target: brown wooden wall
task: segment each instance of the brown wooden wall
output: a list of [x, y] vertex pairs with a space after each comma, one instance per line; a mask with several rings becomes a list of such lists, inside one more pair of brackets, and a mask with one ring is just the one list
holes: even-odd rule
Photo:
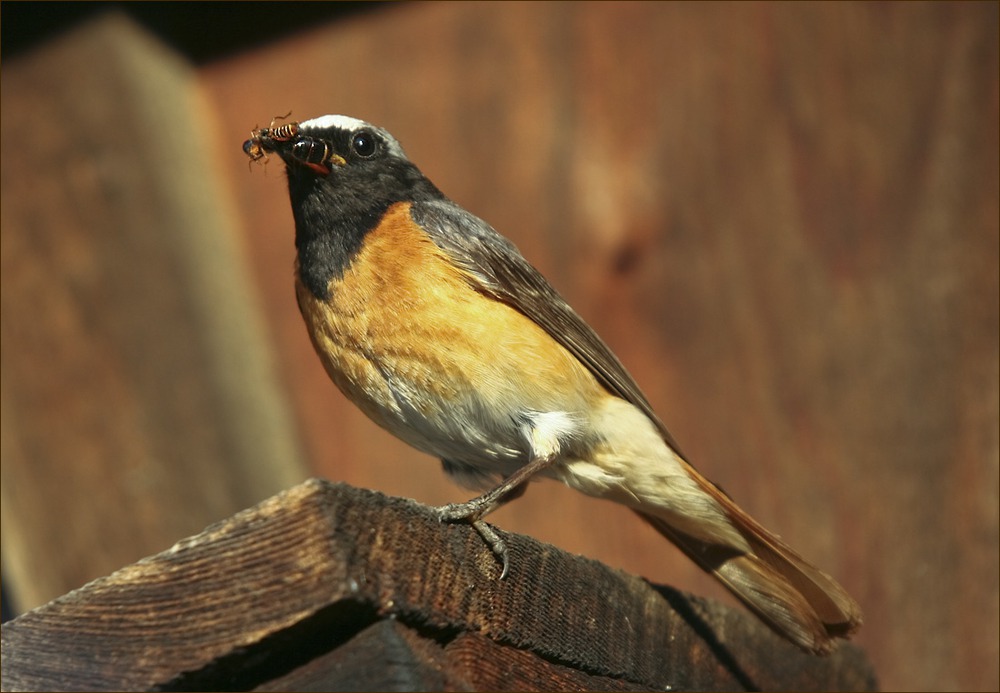
[[[297, 119], [342, 112], [385, 125], [444, 192], [510, 237], [618, 352], [693, 461], [763, 522], [843, 582], [866, 610], [861, 636], [886, 689], [995, 689], [1000, 687], [1000, 577], [998, 573], [1000, 250], [997, 4], [441, 4], [383, 7], [195, 68], [120, 16], [94, 22], [5, 64], [2, 85], [2, 512], [4, 589], [27, 609], [180, 539], [311, 474], [437, 504], [468, 497], [445, 480], [436, 461], [411, 451], [365, 420], [329, 383], [309, 345], [291, 293], [292, 225], [280, 164], [249, 170], [240, 146], [250, 129], [288, 111]], [[525, 533], [663, 583], [725, 599], [721, 590], [629, 513], [546, 482], [491, 518], [504, 529]]]

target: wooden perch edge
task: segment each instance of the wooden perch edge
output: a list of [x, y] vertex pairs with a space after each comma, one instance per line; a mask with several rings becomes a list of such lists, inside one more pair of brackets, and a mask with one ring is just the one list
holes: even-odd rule
[[747, 613], [659, 586], [523, 536], [505, 534], [511, 553], [511, 574], [501, 582], [499, 563], [472, 528], [461, 524], [440, 524], [428, 508], [411, 501], [312, 479], [217, 524], [167, 550], [73, 591], [2, 626], [2, 690], [311, 690], [334, 689], [423, 690], [431, 689], [560, 690], [724, 689], [875, 690], [875, 676], [861, 649], [847, 643], [826, 659], [803, 654]]

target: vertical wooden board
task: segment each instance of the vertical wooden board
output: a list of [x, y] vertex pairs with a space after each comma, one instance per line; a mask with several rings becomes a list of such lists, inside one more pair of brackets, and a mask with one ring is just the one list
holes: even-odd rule
[[205, 146], [211, 132], [193, 69], [119, 16], [110, 15], [5, 65], [2, 87], [2, 357], [3, 553], [6, 584], [20, 608], [30, 608], [160, 549], [303, 478], [294, 427], [275, 379], [255, 297], [256, 286], [247, 279], [240, 239]]
[[[395, 7], [325, 27], [204, 71], [205, 84], [221, 116], [219, 160], [229, 160], [268, 314], [316, 470], [329, 477], [435, 503], [463, 497], [440, 480], [433, 461], [405, 449], [366, 421], [328, 383], [307, 341], [291, 296], [292, 224], [279, 165], [246, 177], [240, 145], [250, 127], [291, 109], [296, 119], [337, 111], [372, 120], [393, 130], [416, 163], [450, 196], [512, 238], [618, 352], [693, 461], [763, 522], [848, 586], [868, 613], [859, 641], [870, 649], [886, 688], [995, 688], [998, 684], [998, 309], [997, 10], [993, 4], [903, 5], [443, 4]], [[694, 591], [711, 590], [684, 559], [623, 512], [541, 483], [495, 518], [500, 525]]]

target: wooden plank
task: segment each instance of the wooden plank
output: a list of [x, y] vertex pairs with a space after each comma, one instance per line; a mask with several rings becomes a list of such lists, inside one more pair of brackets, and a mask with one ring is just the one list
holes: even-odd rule
[[450, 676], [439, 645], [422, 637], [414, 630], [395, 620], [380, 620], [362, 630], [341, 646], [320, 655], [287, 674], [256, 687], [256, 691], [332, 691], [355, 690], [387, 691], [434, 690], [470, 690], [469, 685]]
[[2, 519], [4, 590], [22, 608], [33, 607], [171, 543], [304, 478], [294, 425], [271, 366], [271, 353], [226, 197], [205, 148], [210, 120], [192, 68], [120, 16], [111, 15], [5, 65], [2, 89], [3, 194], [0, 260], [2, 348]]
[[[521, 536], [508, 535], [512, 561], [511, 575], [500, 581], [497, 560], [471, 526], [440, 524], [430, 509], [410, 501], [314, 480], [272, 498], [158, 554], [91, 583], [2, 626], [3, 690], [249, 689], [276, 681], [315, 682], [340, 671], [357, 689], [390, 680], [419, 689], [433, 682], [433, 664], [451, 681], [491, 687], [559, 687], [610, 678], [626, 688], [872, 690], [875, 677], [861, 650], [848, 643], [828, 658], [808, 655], [781, 639], [750, 614], [661, 587]], [[356, 669], [360, 659], [375, 657], [400, 663], [396, 673]], [[370, 630], [374, 623], [395, 619], [428, 641], [424, 644], [391, 628]], [[356, 658], [325, 655], [347, 644]], [[323, 674], [309, 665], [323, 659]], [[302, 679], [286, 677], [299, 670]]]

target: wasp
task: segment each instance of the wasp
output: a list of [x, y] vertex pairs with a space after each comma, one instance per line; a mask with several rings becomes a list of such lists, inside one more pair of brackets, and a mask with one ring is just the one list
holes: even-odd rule
[[266, 137], [265, 130], [257, 128], [250, 133], [250, 138], [243, 143], [243, 151], [249, 157], [248, 168], [252, 171], [252, 165], [262, 160], [266, 171], [266, 166], [268, 159], [268, 153], [262, 141], [262, 137]]
[[275, 116], [266, 128], [255, 127], [250, 134], [250, 138], [243, 143], [243, 150], [250, 160], [249, 165], [263, 159], [266, 166], [268, 154], [264, 141], [269, 140], [276, 142], [288, 142], [298, 135], [299, 129], [298, 122], [289, 122], [279, 126], [275, 126], [276, 121], [283, 120], [291, 115], [291, 111], [282, 116]]
[[246, 140], [243, 144], [243, 152], [250, 158], [251, 162], [256, 162], [263, 158], [265, 158], [267, 155], [262, 146], [258, 135], [257, 136], [256, 131], [251, 133], [251, 139]]
[[334, 152], [332, 147], [325, 141], [305, 136], [301, 136], [292, 146], [290, 152], [291, 156], [303, 164], [325, 175], [330, 173], [330, 164], [341, 166], [346, 164], [346, 160]]
[[287, 119], [291, 114], [290, 110], [286, 115], [273, 117], [267, 128], [257, 128], [252, 132], [252, 136], [259, 137], [267, 137], [276, 141], [287, 141], [292, 139], [298, 134], [299, 128], [299, 123], [295, 121], [289, 122], [275, 128], [276, 121]]
[[263, 134], [276, 141], [287, 141], [292, 139], [299, 133], [299, 124], [296, 122], [290, 122], [276, 128], [272, 127], [267, 129]]
[[263, 160], [266, 166], [269, 153], [281, 149], [289, 156], [304, 165], [323, 175], [329, 174], [333, 165], [343, 166], [347, 161], [335, 152], [328, 142], [302, 134], [298, 122], [292, 121], [276, 127], [276, 121], [283, 120], [289, 116], [290, 112], [282, 116], [275, 116], [267, 128], [255, 127], [250, 134], [250, 138], [243, 143], [243, 150], [250, 160], [249, 165]]

